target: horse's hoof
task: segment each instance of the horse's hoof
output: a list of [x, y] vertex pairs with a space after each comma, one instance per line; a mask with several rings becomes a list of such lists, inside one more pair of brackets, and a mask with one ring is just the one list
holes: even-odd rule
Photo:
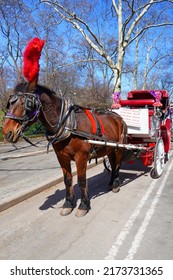
[[120, 185], [120, 179], [118, 178], [116, 178], [113, 183], [112, 186], [112, 188], [118, 188]]
[[113, 193], [116, 193], [120, 191], [120, 187], [113, 187], [112, 190]]
[[62, 216], [66, 216], [70, 214], [73, 210], [73, 208], [62, 208], [60, 212], [61, 217]]
[[81, 217], [85, 216], [88, 212], [88, 210], [81, 209], [77, 209], [77, 211], [75, 215], [77, 217]]

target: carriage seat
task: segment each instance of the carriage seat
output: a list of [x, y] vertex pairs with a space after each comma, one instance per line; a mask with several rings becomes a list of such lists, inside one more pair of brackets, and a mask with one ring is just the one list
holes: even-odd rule
[[120, 100], [120, 104], [123, 108], [125, 106], [134, 107], [149, 106], [153, 106], [153, 105], [155, 101], [154, 99], [133, 99], [131, 100]]

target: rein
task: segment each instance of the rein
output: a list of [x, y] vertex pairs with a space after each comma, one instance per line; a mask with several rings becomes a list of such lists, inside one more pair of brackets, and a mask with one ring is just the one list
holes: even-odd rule
[[22, 132], [20, 136], [26, 141], [26, 142], [35, 147], [36, 147], [38, 146], [31, 141], [30, 141]]

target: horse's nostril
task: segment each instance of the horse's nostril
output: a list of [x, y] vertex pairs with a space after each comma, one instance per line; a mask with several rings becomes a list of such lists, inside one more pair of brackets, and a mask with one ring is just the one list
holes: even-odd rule
[[13, 133], [14, 132], [10, 131], [5, 135], [6, 140], [8, 141], [12, 141], [13, 137]]

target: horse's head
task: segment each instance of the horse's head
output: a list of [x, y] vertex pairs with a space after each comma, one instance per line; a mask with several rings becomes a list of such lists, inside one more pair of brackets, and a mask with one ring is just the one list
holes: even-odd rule
[[36, 90], [39, 72], [39, 60], [43, 46], [44, 46], [45, 41], [38, 38], [34, 38], [28, 42], [23, 54], [23, 66], [22, 71], [24, 76], [28, 83], [22, 83], [18, 84], [14, 90], [14, 94], [9, 98], [7, 106], [8, 111], [6, 115], [6, 119], [4, 123], [3, 129], [3, 133], [5, 137], [8, 141], [13, 143], [17, 142], [23, 131], [25, 131], [32, 123], [36, 122], [38, 116], [40, 111], [41, 104]]
[[29, 89], [26, 83], [22, 83], [18, 85], [17, 85], [15, 89], [14, 90], [14, 94], [10, 96], [7, 105], [7, 112], [5, 117], [5, 121], [3, 127], [3, 133], [7, 141], [13, 143], [17, 142], [24, 131], [31, 125], [35, 122], [37, 121], [40, 110], [41, 104], [37, 93], [35, 93], [29, 92]]

